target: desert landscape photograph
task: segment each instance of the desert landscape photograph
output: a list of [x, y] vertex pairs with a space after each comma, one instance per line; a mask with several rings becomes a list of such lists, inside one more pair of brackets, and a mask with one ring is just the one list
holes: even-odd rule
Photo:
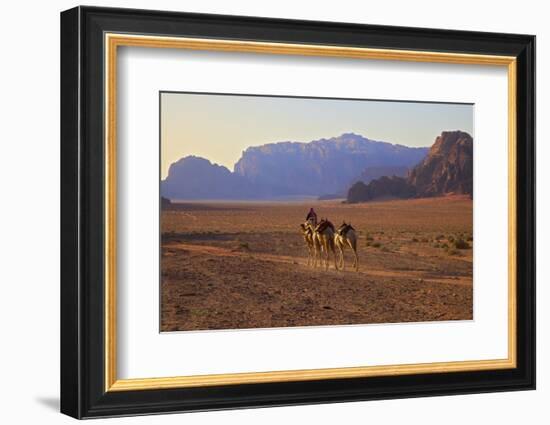
[[473, 320], [473, 104], [172, 92], [160, 92], [160, 331], [164, 332], [466, 320]]

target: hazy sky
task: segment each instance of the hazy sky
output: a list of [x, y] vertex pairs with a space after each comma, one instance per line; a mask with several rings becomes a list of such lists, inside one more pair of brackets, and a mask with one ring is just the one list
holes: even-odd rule
[[225, 166], [231, 170], [245, 148], [273, 142], [284, 141], [307, 142], [322, 138], [328, 138], [351, 132], [362, 135], [370, 139], [411, 146], [431, 146], [436, 136], [445, 130], [463, 130], [473, 135], [473, 105], [361, 100], [308, 99], [277, 97], [195, 94], [182, 93], [161, 93], [161, 170], [162, 178], [166, 177], [170, 164], [187, 155], [201, 156], [215, 163]]

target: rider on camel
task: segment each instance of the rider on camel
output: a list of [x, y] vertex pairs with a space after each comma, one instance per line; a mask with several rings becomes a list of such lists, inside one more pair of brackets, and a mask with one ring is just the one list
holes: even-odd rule
[[313, 222], [313, 226], [317, 224], [317, 215], [314, 210], [312, 206], [306, 217], [306, 221]]

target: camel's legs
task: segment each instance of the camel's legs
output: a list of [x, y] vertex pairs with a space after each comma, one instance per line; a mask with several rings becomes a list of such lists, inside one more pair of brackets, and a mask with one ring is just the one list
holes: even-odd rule
[[354, 267], [357, 272], [359, 268], [358, 262], [357, 245], [357, 244], [355, 240], [348, 240], [348, 244], [353, 252], [354, 256]]
[[341, 241], [337, 239], [335, 239], [335, 244], [339, 254], [339, 267], [340, 269], [344, 269], [345, 268], [344, 261], [343, 250], [343, 246]]
[[339, 261], [339, 265], [338, 265], [340, 269], [345, 270], [346, 266], [344, 263], [344, 249], [341, 243], [336, 245], [338, 248], [338, 252], [340, 255]]
[[325, 252], [325, 270], [328, 271], [329, 267], [329, 262], [330, 258], [329, 257], [329, 249], [327, 241], [326, 240], [324, 244]]
[[331, 247], [334, 259], [334, 264], [335, 270], [338, 270], [339, 268], [337, 262], [337, 258], [335, 248], [333, 243], [331, 246]]
[[321, 248], [317, 240], [315, 241], [314, 250], [315, 250], [314, 255], [314, 263], [313, 267], [316, 268], [317, 268], [319, 262], [321, 262], [321, 254], [320, 252]]

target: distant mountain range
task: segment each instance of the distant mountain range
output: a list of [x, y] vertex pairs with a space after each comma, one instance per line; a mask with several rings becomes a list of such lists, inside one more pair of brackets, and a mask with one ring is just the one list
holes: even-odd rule
[[245, 178], [235, 173], [230, 172], [226, 167], [215, 164], [206, 159], [194, 156], [187, 156], [174, 163], [170, 166], [167, 178], [161, 182], [161, 196], [169, 199], [188, 200], [205, 200], [224, 199], [231, 200], [258, 198], [259, 188]]
[[374, 141], [357, 134], [347, 133], [338, 137], [316, 140], [308, 143], [288, 142], [273, 143], [246, 149], [241, 158], [235, 165], [235, 173], [264, 188], [269, 188], [273, 195], [304, 195], [317, 196], [344, 190], [369, 167], [412, 167], [424, 158], [428, 148], [414, 148], [378, 141]]
[[348, 192], [347, 201], [352, 203], [357, 202], [363, 202], [377, 199], [396, 198], [426, 197], [439, 196], [450, 194], [465, 194], [473, 196], [473, 139], [469, 134], [461, 131], [446, 131], [436, 138], [426, 157], [410, 171], [407, 177], [391, 176], [387, 175], [376, 179], [372, 179], [367, 185], [364, 181], [359, 181], [352, 185]]
[[168, 176], [161, 183], [161, 195], [166, 198], [182, 200], [211, 199], [268, 199], [304, 196], [318, 196], [341, 193], [344, 197], [348, 189], [354, 182], [359, 181], [367, 183], [384, 175], [405, 176], [410, 169], [426, 157], [429, 148], [416, 148], [372, 140], [353, 133], [345, 133], [338, 137], [316, 140], [308, 143], [292, 142], [284, 142], [272, 143], [246, 149], [234, 167], [233, 173], [225, 167], [212, 163], [206, 159], [192, 156], [182, 158], [170, 166]]

